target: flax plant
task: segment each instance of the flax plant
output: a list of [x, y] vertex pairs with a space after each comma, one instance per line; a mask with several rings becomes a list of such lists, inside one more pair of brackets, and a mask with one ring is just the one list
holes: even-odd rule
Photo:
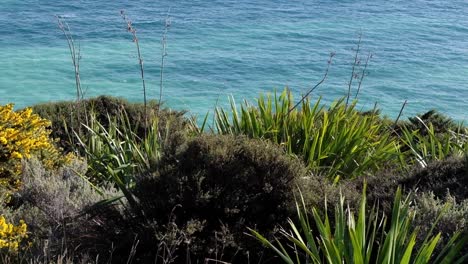
[[135, 185], [136, 176], [145, 172], [156, 165], [160, 157], [160, 139], [157, 119], [153, 120], [152, 126], [148, 127], [148, 132], [144, 138], [140, 138], [132, 131], [132, 127], [126, 113], [121, 113], [116, 120], [108, 116], [108, 128], [98, 122], [95, 116], [91, 114], [90, 125], [88, 126], [83, 124], [90, 134], [87, 138], [81, 138], [76, 134], [79, 140], [80, 145], [89, 165], [88, 178], [91, 184], [99, 191], [99, 186], [109, 184], [113, 185], [122, 191], [129, 202], [136, 207], [136, 201], [133, 196], [131, 191]]
[[422, 167], [426, 167], [429, 162], [438, 160], [442, 160], [450, 156], [462, 156], [468, 154], [468, 132], [466, 128], [459, 124], [457, 131], [449, 131], [445, 133], [436, 133], [436, 132], [432, 123], [427, 124], [418, 117], [416, 117], [426, 129], [427, 133], [423, 134], [418, 130], [411, 130], [403, 126], [401, 140], [406, 147], [409, 148], [409, 162], [412, 163], [412, 160]]
[[289, 91], [284, 90], [279, 96], [275, 91], [274, 95], [260, 95], [256, 107], [245, 101], [238, 110], [235, 102], [232, 98], [230, 111], [218, 107], [215, 112], [216, 128], [219, 134], [243, 134], [253, 138], [264, 138], [284, 146], [289, 153], [300, 156], [310, 168], [333, 179], [357, 177], [367, 172], [378, 169], [380, 165], [388, 161], [398, 160], [400, 154], [398, 144], [384, 128], [382, 123], [375, 111], [369, 114], [363, 114], [355, 109], [355, 102], [348, 106], [341, 100], [337, 101], [328, 108], [323, 107], [319, 98], [314, 104], [308, 98], [304, 99], [299, 107], [294, 107], [293, 99]]
[[278, 238], [275, 242], [271, 242], [253, 229], [249, 229], [252, 235], [265, 246], [275, 251], [278, 256], [286, 263], [328, 263], [332, 264], [351, 263], [359, 264], [370, 263], [461, 263], [468, 258], [468, 254], [459, 258], [458, 254], [468, 240], [467, 236], [458, 232], [454, 234], [437, 256], [433, 256], [434, 250], [441, 237], [440, 233], [434, 236], [430, 234], [442, 215], [439, 216], [419, 248], [415, 248], [418, 229], [413, 226], [415, 214], [410, 208], [409, 195], [406, 199], [402, 198], [401, 188], [396, 191], [391, 218], [379, 213], [375, 205], [368, 213], [367, 209], [365, 188], [364, 188], [357, 218], [349, 208], [345, 209], [343, 196], [341, 196], [340, 204], [335, 206], [335, 223], [333, 227], [326, 212], [323, 220], [316, 208], [308, 211], [301, 193], [300, 202], [296, 201], [297, 214], [299, 221], [297, 225], [293, 220], [289, 219], [289, 229], [282, 228], [279, 235], [287, 241], [282, 243]]

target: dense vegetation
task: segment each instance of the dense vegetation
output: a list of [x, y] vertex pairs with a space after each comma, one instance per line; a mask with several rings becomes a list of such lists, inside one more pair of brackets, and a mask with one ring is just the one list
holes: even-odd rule
[[0, 107], [0, 262], [5, 263], [281, 263], [453, 263], [466, 261], [468, 233], [468, 128], [434, 111], [397, 122], [381, 116], [377, 110], [359, 112], [353, 104], [340, 100], [327, 107], [308, 98], [297, 105], [289, 91], [261, 96], [254, 105], [247, 102], [238, 106], [232, 100], [231, 109], [215, 109], [214, 127], [201, 126], [181, 112], [160, 108], [156, 103], [136, 104], [121, 99], [103, 96], [85, 100], [44, 104], [17, 111], [10, 105]]

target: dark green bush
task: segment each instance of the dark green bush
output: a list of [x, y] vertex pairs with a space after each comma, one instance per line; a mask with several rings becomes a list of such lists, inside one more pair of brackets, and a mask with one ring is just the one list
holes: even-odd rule
[[[127, 250], [138, 239], [137, 256], [134, 258], [140, 262], [154, 260], [158, 251], [173, 249], [179, 257], [177, 263], [186, 263], [188, 257], [193, 263], [202, 261], [206, 258], [222, 259], [239, 263], [245, 263], [249, 260], [253, 263], [258, 263], [263, 250], [253, 239], [245, 235], [246, 227], [252, 227], [267, 232], [275, 229], [278, 224], [284, 223], [294, 208], [290, 203], [293, 199], [293, 192], [297, 187], [298, 179], [306, 174], [305, 166], [298, 160], [285, 155], [284, 150], [273, 144], [265, 141], [248, 139], [244, 137], [204, 135], [189, 140], [175, 150], [167, 150], [174, 154], [166, 156], [157, 172], [142, 178], [137, 182], [134, 193], [141, 207], [135, 208], [132, 217], [127, 214], [116, 218], [116, 210], [109, 210], [105, 215], [101, 212], [97, 217], [108, 226], [100, 226], [96, 232], [104, 232], [106, 237], [113, 237], [117, 252], [121, 249]], [[113, 230], [118, 230], [112, 234], [108, 234]], [[124, 256], [129, 254], [121, 250]]]
[[[126, 113], [130, 124], [139, 137], [144, 135], [146, 125], [151, 125], [152, 121], [157, 118], [159, 105], [152, 100], [148, 105], [147, 113], [148, 117], [148, 121], [146, 124], [144, 105], [140, 103], [131, 103], [124, 99], [107, 96], [99, 96], [99, 97], [88, 99], [78, 102], [74, 102], [68, 101], [51, 103], [39, 104], [32, 107], [34, 112], [47, 119], [52, 122], [52, 132], [51, 136], [59, 140], [58, 145], [67, 151], [72, 151], [76, 140], [72, 131], [77, 132], [80, 137], [86, 137], [90, 132], [81, 125], [89, 122], [91, 112], [95, 114], [98, 122], [102, 124], [107, 128], [109, 120], [108, 116], [113, 117], [119, 117], [122, 113]], [[178, 132], [186, 129], [188, 125], [187, 120], [183, 117], [184, 112], [165, 109], [161, 109], [159, 115], [159, 125], [163, 139], [166, 134], [172, 136]]]
[[437, 161], [430, 163], [425, 169], [415, 169], [411, 176], [400, 181], [401, 184], [412, 188], [417, 188], [421, 191], [426, 192], [433, 192], [435, 196], [441, 199], [445, 197], [448, 192], [458, 201], [462, 201], [468, 198], [468, 185], [466, 184], [468, 181], [468, 161], [464, 158], [452, 158], [454, 157], [441, 161]]
[[[371, 176], [366, 176], [369, 203], [378, 202], [387, 213], [391, 207], [393, 196], [398, 186], [401, 186], [405, 193], [417, 191], [419, 193], [427, 193], [432, 192], [438, 199], [444, 199], [448, 193], [458, 201], [466, 200], [468, 196], [468, 186], [464, 183], [468, 182], [468, 164], [466, 158], [460, 158], [450, 157], [441, 161], [434, 161], [428, 164], [427, 168], [421, 168], [417, 164], [405, 171], [395, 168], [387, 168], [383, 169]], [[351, 181], [347, 181], [343, 184], [352, 192], [361, 190], [363, 178]]]
[[188, 142], [178, 150], [174, 156], [168, 158], [157, 176], [143, 179], [137, 186], [135, 194], [140, 200], [147, 216], [152, 219], [166, 220], [168, 215], [174, 214], [177, 223], [183, 225], [194, 218], [204, 224], [204, 228], [196, 235], [202, 238], [200, 252], [193, 251], [201, 255], [216, 250], [215, 234], [227, 233], [230, 241], [225, 249], [227, 256], [231, 256], [239, 249], [244, 251], [249, 248], [249, 240], [244, 234], [246, 226], [252, 226], [261, 230], [272, 230], [275, 225], [283, 222], [289, 214], [291, 207], [288, 203], [292, 197], [298, 177], [305, 174], [305, 169], [299, 161], [289, 158], [275, 145], [259, 140], [250, 140], [244, 137], [222, 136], [201, 136]]

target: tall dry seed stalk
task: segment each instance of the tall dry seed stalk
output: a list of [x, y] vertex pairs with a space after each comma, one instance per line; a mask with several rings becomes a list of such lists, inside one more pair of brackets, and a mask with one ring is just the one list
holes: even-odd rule
[[[62, 16], [56, 16], [59, 29], [60, 29], [66, 38], [74, 70], [75, 78], [76, 94], [76, 98], [77, 104], [73, 106], [73, 109], [70, 113], [71, 131], [78, 130], [81, 125], [82, 121], [81, 116], [81, 111], [84, 111], [85, 117], [84, 123], [88, 124], [87, 115], [87, 111], [85, 105], [83, 101], [84, 95], [81, 85], [80, 68], [81, 52], [80, 45], [76, 46], [75, 41], [72, 34], [69, 26]], [[75, 121], [74, 114], [76, 114], [78, 122], [76, 124]], [[69, 141], [73, 141], [71, 137]]]
[[165, 62], [165, 58], [167, 57], [167, 49], [166, 51], [167, 45], [167, 34], [171, 25], [171, 21], [169, 17], [167, 16], [165, 20], [164, 31], [162, 36], [161, 45], [162, 50], [161, 51], [161, 56], [160, 77], [160, 84], [159, 99], [158, 116], [159, 114], [159, 110], [162, 102], [163, 84], [163, 78]]
[[349, 102], [349, 99], [351, 95], [351, 90], [353, 79], [355, 79], [357, 78], [356, 67], [358, 67], [360, 63], [359, 55], [361, 42], [362, 40], [362, 34], [359, 34], [359, 36], [357, 46], [355, 52], [354, 61], [352, 66], [352, 70], [349, 82], [348, 83], [348, 90], [346, 100], [346, 104], [344, 105], [348, 106]]
[[139, 40], [137, 36], [135, 27], [133, 26], [132, 22], [126, 15], [124, 10], [121, 10], [120, 13], [127, 26], [127, 31], [131, 34], [133, 38], [133, 42], [135, 43], [137, 50], [138, 59], [139, 63], [141, 76], [143, 91], [144, 106], [145, 124], [145, 128], [147, 128], [148, 124], [147, 108], [147, 104], [146, 87], [144, 73], [144, 65], [143, 60], [140, 49]]
[[363, 60], [360, 55], [361, 52], [362, 34], [360, 32], [356, 46], [353, 50], [355, 51], [350, 78], [348, 82], [348, 89], [346, 97], [346, 106], [349, 106], [349, 101], [351, 97], [351, 92], [353, 85], [353, 81], [357, 79], [357, 89], [353, 99], [357, 99], [361, 89], [364, 77], [368, 75], [367, 69], [370, 59], [372, 59], [373, 55], [370, 51], [365, 58], [364, 63], [362, 62]]
[[69, 49], [72, 62], [74, 69], [75, 77], [76, 93], [77, 101], [80, 101], [83, 97], [83, 92], [81, 87], [80, 70], [80, 62], [81, 58], [80, 47], [79, 43], [77, 48], [75, 42], [71, 33], [70, 27], [63, 17], [59, 16], [56, 16], [59, 28], [62, 32], [66, 38]]

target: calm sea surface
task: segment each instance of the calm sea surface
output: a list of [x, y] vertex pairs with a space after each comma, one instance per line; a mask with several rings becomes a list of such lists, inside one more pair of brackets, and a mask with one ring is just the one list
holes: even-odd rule
[[[0, 0], [0, 104], [14, 102], [18, 108], [42, 102], [74, 99], [75, 94], [73, 69], [66, 41], [56, 22], [55, 15], [60, 15], [66, 19], [81, 50], [81, 78], [88, 97], [103, 94], [125, 97], [133, 101], [142, 101], [142, 90], [136, 48], [119, 13], [124, 8], [137, 30], [143, 55], [149, 98], [159, 98], [161, 43], [166, 18], [170, 17], [171, 25], [168, 33], [163, 98], [167, 106], [178, 109], [188, 109], [191, 113], [202, 115], [218, 104], [226, 105], [231, 94], [239, 101], [245, 99], [252, 101], [261, 92], [269, 92], [289, 87], [298, 98], [322, 78], [330, 52], [336, 52], [327, 79], [315, 92], [313, 96], [323, 96], [325, 102], [330, 102], [346, 94], [353, 64], [356, 45], [361, 33], [362, 39], [360, 56], [364, 59], [370, 53], [374, 54], [368, 65], [359, 96], [359, 107], [371, 108], [376, 101], [385, 114], [395, 118], [404, 100], [409, 100], [404, 115], [411, 115], [435, 108], [459, 120], [468, 120], [468, 0], [359, 1], [355, 0], [327, 1], [301, 0], [191, 0], [181, 1], [151, 0], [129, 1], [75, 0], [66, 1], [44, 0]], [[354, 94], [358, 80], [354, 80], [352, 87]]]

